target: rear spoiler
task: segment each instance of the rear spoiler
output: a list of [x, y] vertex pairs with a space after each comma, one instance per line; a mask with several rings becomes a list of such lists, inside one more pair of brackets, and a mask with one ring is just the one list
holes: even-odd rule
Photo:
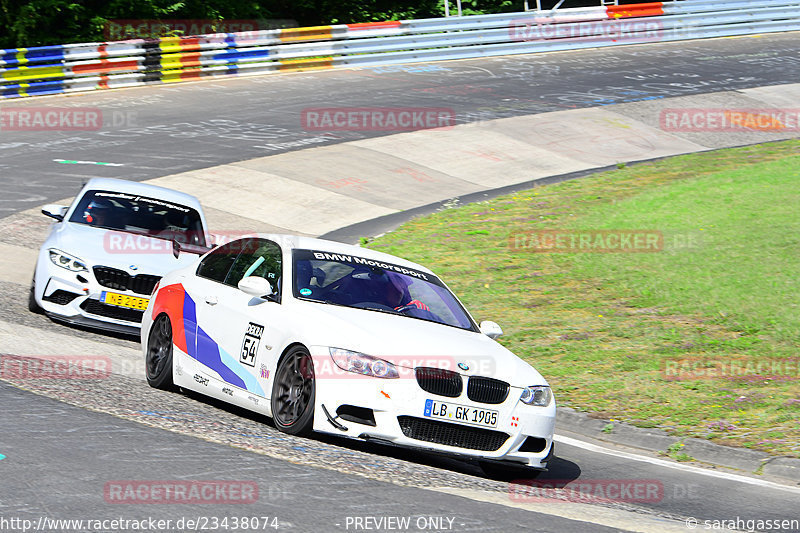
[[202, 255], [213, 249], [214, 247], [210, 247], [198, 245], [189, 244], [185, 243], [180, 243], [176, 240], [172, 240], [172, 251], [175, 258], [178, 258], [181, 252], [191, 253], [198, 255]]

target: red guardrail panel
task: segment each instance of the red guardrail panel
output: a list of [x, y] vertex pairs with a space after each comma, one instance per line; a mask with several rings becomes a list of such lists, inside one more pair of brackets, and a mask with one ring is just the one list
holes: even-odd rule
[[630, 18], [637, 17], [658, 16], [664, 14], [662, 2], [649, 2], [651, 3], [633, 4], [627, 5], [607, 6], [607, 13], [610, 18]]

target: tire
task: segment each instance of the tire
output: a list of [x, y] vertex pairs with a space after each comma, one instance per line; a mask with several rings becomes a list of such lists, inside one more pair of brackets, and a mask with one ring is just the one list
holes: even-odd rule
[[145, 366], [147, 382], [151, 387], [164, 390], [169, 389], [173, 386], [172, 365], [173, 358], [172, 329], [169, 317], [165, 314], [161, 314], [155, 320], [149, 332]]
[[32, 280], [29, 295], [28, 304], [28, 308], [30, 312], [38, 314], [43, 314], [43, 310], [38, 304], [35, 299], [35, 275]]
[[280, 431], [293, 435], [309, 435], [313, 429], [315, 390], [315, 383], [313, 363], [312, 359], [306, 348], [301, 346], [295, 346], [281, 360], [277, 369], [273, 386], [271, 401], [271, 408], [275, 425]]

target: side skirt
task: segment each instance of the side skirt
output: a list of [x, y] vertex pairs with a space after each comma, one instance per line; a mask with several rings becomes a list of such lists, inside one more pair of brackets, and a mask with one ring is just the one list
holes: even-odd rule
[[272, 416], [270, 401], [266, 398], [221, 380], [216, 374], [194, 359], [180, 351], [173, 344], [173, 382], [184, 389], [188, 389], [203, 395], [208, 396], [229, 404], [270, 417]]

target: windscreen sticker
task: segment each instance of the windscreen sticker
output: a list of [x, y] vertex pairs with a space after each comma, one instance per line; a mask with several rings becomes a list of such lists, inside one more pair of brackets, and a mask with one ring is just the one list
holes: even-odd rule
[[125, 193], [100, 191], [95, 191], [94, 194], [97, 197], [114, 198], [135, 201], [144, 201], [156, 205], [158, 205], [183, 212], [190, 212], [189, 208], [157, 199], [143, 196]]
[[435, 277], [421, 271], [399, 265], [351, 255], [317, 251], [297, 250], [300, 259], [312, 259], [324, 261], [335, 261], [367, 266], [395, 272], [414, 277], [427, 281], [438, 282]]

